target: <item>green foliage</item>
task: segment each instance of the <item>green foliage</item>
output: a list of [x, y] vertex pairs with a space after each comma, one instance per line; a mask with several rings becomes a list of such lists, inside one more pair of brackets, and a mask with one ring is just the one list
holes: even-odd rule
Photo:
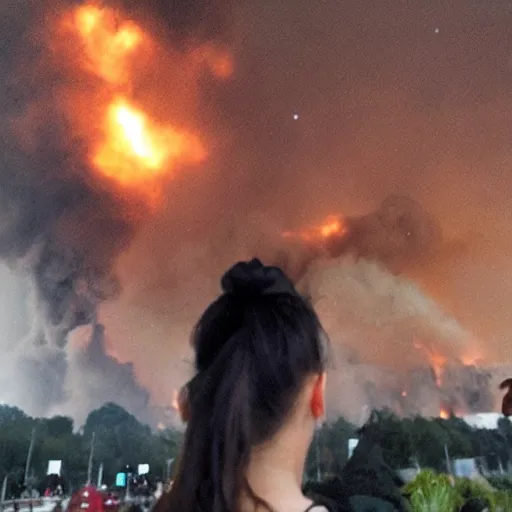
[[20, 485], [23, 481], [25, 464], [33, 430], [35, 430], [35, 441], [31, 465], [31, 470], [41, 491], [45, 486], [47, 465], [49, 460], [62, 460], [64, 480], [73, 488], [83, 485], [86, 481], [92, 435], [95, 434], [93, 479], [96, 479], [97, 468], [101, 462], [104, 466], [103, 479], [105, 483], [114, 484], [115, 474], [129, 465], [136, 467], [140, 463], [150, 464], [151, 473], [158, 478], [165, 477], [167, 470], [165, 460], [176, 457], [181, 436], [175, 432], [153, 433], [149, 427], [140, 423], [134, 416], [115, 404], [110, 403], [92, 412], [88, 417], [82, 431], [78, 433], [73, 431], [73, 422], [70, 418], [59, 416], [47, 419], [33, 419], [14, 407], [0, 406], [0, 483], [8, 475], [8, 495], [19, 493]]
[[496, 489], [502, 491], [507, 491], [512, 492], [512, 476], [491, 476], [488, 480], [491, 486]]
[[337, 475], [345, 464], [348, 458], [348, 441], [350, 438], [357, 437], [356, 431], [356, 427], [340, 417], [336, 421], [326, 423], [316, 433], [310, 448], [306, 464], [306, 477], [315, 481], [319, 468], [321, 476]]
[[437, 511], [455, 512], [461, 506], [463, 502], [460, 495], [452, 485], [447, 475], [443, 474], [436, 474], [435, 472], [426, 470], [421, 472], [414, 481], [408, 484], [404, 489], [404, 493], [409, 496], [412, 508], [414, 512], [439, 512]]
[[512, 492], [505, 490], [495, 491], [491, 485], [484, 480], [478, 481], [466, 479], [457, 479], [453, 486], [447, 474], [437, 474], [429, 469], [420, 473], [414, 481], [405, 486], [403, 491], [410, 499], [413, 512], [432, 512], [436, 511], [457, 512], [468, 499], [477, 499], [487, 503], [490, 512], [503, 512], [512, 510]]
[[449, 487], [437, 484], [430, 488], [424, 490], [420, 490], [416, 492], [411, 496], [410, 501], [414, 512], [423, 512], [456, 511], [459, 506], [457, 494]]
[[490, 512], [496, 512], [496, 496], [491, 486], [484, 481], [480, 482], [463, 478], [456, 481], [455, 488], [458, 494], [465, 500], [472, 498], [476, 498], [481, 499], [488, 503]]
[[407, 419], [403, 420], [393, 413], [385, 410], [386, 411], [374, 411], [370, 422], [365, 427], [364, 435], [380, 446], [382, 450], [384, 459], [392, 468], [400, 468], [409, 467], [415, 454], [414, 441], [411, 430], [411, 420]]
[[[39, 477], [40, 487], [44, 486], [47, 463], [52, 459], [63, 460], [64, 479], [74, 488], [85, 483], [92, 436], [95, 435], [94, 465], [93, 480], [100, 462], [104, 467], [104, 482], [113, 483], [117, 472], [129, 465], [135, 467], [140, 463], [149, 463], [152, 473], [158, 477], [167, 476], [167, 460], [177, 458], [181, 441], [181, 433], [172, 430], [156, 433], [115, 403], [108, 403], [89, 414], [83, 428], [77, 433], [71, 418], [60, 416], [47, 419], [31, 418], [18, 408], [1, 405], [0, 410], [0, 482], [8, 474], [8, 493], [18, 483], [23, 481], [26, 458], [33, 429], [36, 437], [31, 467], [34, 476]], [[445, 448], [451, 458], [479, 457], [490, 470], [512, 467], [512, 423], [508, 420], [500, 421], [498, 430], [480, 430], [469, 427], [464, 421], [454, 417], [447, 420], [416, 418], [401, 419], [389, 411], [372, 412], [372, 420], [361, 431], [341, 417], [326, 424], [316, 433], [306, 464], [306, 477], [316, 481], [318, 469], [321, 477], [342, 476], [348, 457], [348, 439], [358, 437], [373, 446], [380, 465], [375, 465], [375, 472], [381, 474], [384, 463], [392, 469], [406, 468], [414, 465], [446, 472]], [[512, 490], [512, 477], [490, 478], [495, 493], [472, 482], [460, 480], [454, 488], [443, 484], [445, 477], [424, 470], [409, 489], [419, 510], [426, 510], [429, 502], [451, 501], [455, 495], [460, 498], [469, 496], [486, 498], [493, 497], [496, 512], [509, 503]], [[368, 482], [368, 475], [364, 474], [360, 482], [353, 474], [350, 479], [354, 483]], [[362, 451], [368, 468], [370, 454]], [[425, 481], [436, 484], [429, 489]]]
[[495, 510], [502, 512], [507, 512], [512, 510], [512, 493], [509, 491], [498, 491], [495, 495]]

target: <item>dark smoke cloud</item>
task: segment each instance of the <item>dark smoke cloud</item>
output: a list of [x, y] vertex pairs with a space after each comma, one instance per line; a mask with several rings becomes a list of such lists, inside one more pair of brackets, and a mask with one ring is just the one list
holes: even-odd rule
[[64, 390], [69, 398], [54, 408], [53, 412], [70, 415], [80, 424], [84, 422], [89, 412], [108, 402], [115, 402], [143, 421], [153, 425], [154, 419], [151, 413], [149, 392], [138, 384], [132, 363], [123, 363], [107, 352], [104, 327], [100, 324], [95, 324], [92, 328], [77, 334], [68, 351], [68, 366], [64, 381]]
[[416, 201], [406, 196], [388, 196], [375, 211], [359, 216], [338, 217], [341, 229], [319, 240], [300, 241], [279, 249], [274, 263], [284, 268], [291, 277], [298, 281], [306, 273], [312, 262], [323, 257], [335, 258], [348, 254], [369, 260], [379, 261], [391, 271], [397, 273], [403, 272], [407, 269], [426, 263], [443, 249], [441, 228], [438, 220]]
[[390, 269], [400, 272], [411, 265], [427, 261], [441, 245], [441, 230], [438, 221], [417, 202], [410, 198], [403, 196], [392, 196], [385, 199], [377, 210], [361, 217], [354, 217], [347, 219], [348, 231], [347, 236], [331, 237], [328, 249], [330, 257], [336, 257], [347, 252], [353, 252], [358, 257], [380, 261]]
[[154, 27], [155, 23], [164, 32], [174, 45], [179, 45], [200, 41], [217, 40], [226, 36], [232, 26], [233, 16], [233, 6], [231, 0], [199, 0], [191, 2], [182, 2], [178, 0], [150, 0], [142, 2], [135, 0], [114, 0], [106, 4], [120, 6], [123, 12], [143, 23], [145, 22]]

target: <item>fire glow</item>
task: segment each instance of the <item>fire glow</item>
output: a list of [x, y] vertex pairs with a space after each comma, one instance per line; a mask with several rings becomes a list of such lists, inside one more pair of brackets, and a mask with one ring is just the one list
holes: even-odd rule
[[305, 242], [321, 242], [333, 237], [340, 237], [346, 234], [347, 230], [346, 224], [342, 216], [329, 215], [323, 223], [317, 226], [310, 227], [298, 232], [288, 231], [285, 232], [281, 235], [286, 238], [292, 238], [299, 239]]
[[130, 76], [127, 72], [128, 58], [132, 53], [143, 41], [143, 34], [137, 26], [130, 22], [119, 22], [114, 11], [91, 5], [84, 5], [76, 9], [74, 19], [76, 29], [81, 37], [84, 52], [89, 70], [107, 82], [117, 85], [128, 80]]
[[[155, 193], [155, 183], [173, 175], [174, 171], [182, 166], [199, 164], [206, 158], [207, 152], [201, 140], [187, 129], [158, 118], [133, 97], [134, 81], [141, 78], [141, 74], [136, 72], [136, 64], [148, 56], [152, 57], [158, 43], [134, 21], [122, 19], [121, 13], [111, 8], [86, 3], [73, 9], [64, 24], [71, 36], [77, 39], [79, 68], [95, 78], [94, 86], [97, 90], [97, 104], [93, 105], [95, 116], [84, 129], [88, 142], [90, 163], [98, 174], [125, 188], [140, 192]], [[231, 72], [229, 55], [219, 56], [212, 47], [206, 51], [199, 48], [191, 53], [190, 62], [198, 61], [197, 55], [202, 55], [206, 65], [214, 66], [216, 75], [226, 78]]]
[[429, 361], [435, 376], [436, 380], [436, 384], [439, 389], [442, 383], [442, 377], [444, 369], [447, 363], [447, 358], [433, 348], [427, 346], [421, 342], [415, 339], [414, 344], [415, 348], [424, 352], [427, 357]]
[[124, 98], [118, 98], [111, 103], [108, 110], [105, 131], [105, 141], [96, 154], [93, 160], [97, 168], [101, 170], [105, 175], [127, 185], [135, 184], [167, 173], [168, 165], [182, 159], [192, 163], [201, 161], [205, 156], [205, 152], [199, 141], [195, 138], [168, 127], [162, 127], [152, 123], [144, 113], [130, 105]]

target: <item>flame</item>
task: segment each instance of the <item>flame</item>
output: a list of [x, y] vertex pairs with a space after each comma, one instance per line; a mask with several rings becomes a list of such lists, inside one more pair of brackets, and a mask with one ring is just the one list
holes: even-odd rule
[[[96, 78], [96, 82], [92, 82], [87, 101], [73, 91], [70, 95], [70, 116], [80, 135], [87, 143], [91, 166], [99, 175], [124, 188], [131, 187], [131, 193], [143, 194], [151, 199], [159, 192], [157, 185], [165, 178], [172, 176], [177, 167], [198, 164], [206, 158], [208, 152], [199, 137], [183, 126], [183, 119], [178, 123], [155, 115], [155, 104], [150, 111], [141, 100], [134, 97], [138, 76], [135, 64], [139, 65], [147, 56], [164, 55], [164, 59], [170, 59], [173, 55], [171, 51], [159, 52], [158, 41], [132, 20], [123, 19], [121, 11], [95, 3], [89, 2], [68, 10], [61, 26], [72, 42], [75, 49], [71, 56], [74, 67]], [[201, 46], [185, 55], [176, 54], [176, 67], [184, 65], [184, 74], [193, 80], [200, 75], [195, 71], [201, 66], [208, 66], [217, 77], [225, 78], [233, 72], [232, 56], [226, 51], [219, 51], [212, 44]], [[59, 55], [59, 61], [70, 67], [68, 60]]]
[[447, 358], [437, 351], [432, 347], [428, 347], [419, 341], [414, 339], [414, 346], [419, 350], [423, 351], [426, 355], [429, 361], [433, 371], [436, 379], [436, 383], [437, 387], [441, 387], [442, 381], [443, 372], [447, 362]]
[[442, 419], [449, 419], [451, 416], [450, 411], [444, 407], [440, 409], [439, 416]]
[[142, 41], [143, 37], [142, 31], [132, 22], [119, 22], [114, 10], [91, 5], [85, 5], [77, 8], [75, 12], [74, 20], [76, 28], [81, 38], [89, 69], [108, 83], [117, 84], [127, 81], [129, 77], [127, 70], [127, 59]]
[[478, 354], [464, 354], [460, 359], [461, 363], [465, 366], [477, 366], [482, 360], [481, 356]]
[[202, 161], [207, 156], [199, 140], [195, 137], [170, 127], [160, 126], [150, 120], [146, 114], [134, 107], [125, 98], [115, 98], [109, 106], [107, 113], [105, 125], [105, 140], [94, 157], [94, 162], [97, 168], [105, 175], [116, 180], [123, 185], [138, 185], [152, 178], [167, 174], [169, 167], [179, 162], [194, 163]]
[[329, 215], [322, 224], [308, 228], [302, 231], [296, 232], [289, 231], [283, 232], [282, 236], [286, 238], [298, 238], [306, 242], [320, 242], [335, 236], [343, 236], [347, 231], [347, 226], [342, 216]]

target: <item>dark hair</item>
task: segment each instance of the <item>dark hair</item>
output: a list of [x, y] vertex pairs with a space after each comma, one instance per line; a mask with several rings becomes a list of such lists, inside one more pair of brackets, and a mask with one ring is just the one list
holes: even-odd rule
[[293, 285], [279, 268], [263, 266], [259, 260], [237, 263], [223, 277], [221, 282], [224, 293], [206, 309], [195, 328], [192, 339], [195, 352], [196, 376], [188, 383], [189, 420], [185, 436], [182, 456], [171, 492], [167, 496], [165, 508], [170, 512], [236, 512], [239, 508], [241, 493], [245, 491], [259, 505], [269, 506], [253, 493], [246, 479], [246, 472], [252, 447], [271, 438], [276, 432], [290, 413], [306, 376], [324, 371], [323, 332], [315, 311], [296, 291]]

